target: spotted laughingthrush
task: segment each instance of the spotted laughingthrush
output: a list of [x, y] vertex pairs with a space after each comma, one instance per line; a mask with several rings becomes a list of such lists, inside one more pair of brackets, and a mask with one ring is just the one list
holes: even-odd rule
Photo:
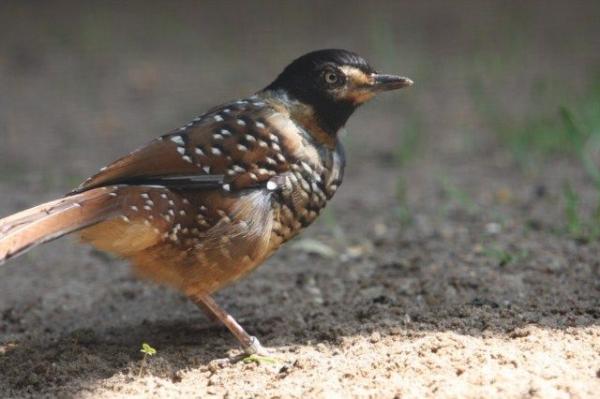
[[246, 353], [251, 354], [264, 350], [256, 338], [250, 335], [212, 299], [211, 294], [252, 271], [284, 243], [312, 223], [342, 182], [345, 161], [343, 148], [337, 135], [355, 109], [381, 92], [409, 86], [413, 83], [407, 78], [377, 73], [361, 56], [345, 50], [322, 50], [309, 53], [295, 60], [268, 86], [250, 97], [218, 106], [195, 118], [188, 124], [156, 139], [104, 168], [64, 197], [0, 219], [0, 264], [38, 245], [76, 231], [83, 240], [97, 248], [130, 260], [140, 275], [179, 289], [213, 318], [220, 320], [238, 340]]

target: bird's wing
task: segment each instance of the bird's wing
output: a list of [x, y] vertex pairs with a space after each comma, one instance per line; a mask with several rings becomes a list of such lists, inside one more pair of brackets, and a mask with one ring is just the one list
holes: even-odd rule
[[278, 116], [276, 111], [262, 100], [252, 99], [242, 100], [213, 109], [207, 113], [194, 119], [190, 123], [151, 142], [109, 165], [80, 185], [73, 193], [81, 192], [98, 187], [123, 184], [132, 185], [159, 185], [183, 190], [188, 189], [216, 188], [220, 186], [227, 192], [265, 184], [271, 177], [287, 171], [288, 167], [277, 130], [272, 123], [273, 118]]

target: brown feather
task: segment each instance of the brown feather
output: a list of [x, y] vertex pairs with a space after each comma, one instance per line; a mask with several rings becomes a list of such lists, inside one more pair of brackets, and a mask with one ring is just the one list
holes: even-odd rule
[[118, 204], [112, 200], [106, 189], [100, 188], [76, 195], [49, 202], [0, 220], [0, 264], [10, 258], [18, 255], [37, 245], [60, 237], [64, 235], [99, 222], [115, 215], [118, 209]]

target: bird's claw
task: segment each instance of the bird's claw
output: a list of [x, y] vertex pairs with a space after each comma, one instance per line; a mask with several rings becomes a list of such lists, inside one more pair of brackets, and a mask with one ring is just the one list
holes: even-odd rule
[[274, 364], [278, 362], [278, 359], [272, 357], [268, 350], [260, 344], [259, 340], [256, 337], [252, 336], [250, 345], [249, 345], [243, 349], [243, 353], [230, 358], [230, 362], [234, 363], [239, 361], [243, 361], [245, 363], [250, 363], [254, 362], [258, 364]]

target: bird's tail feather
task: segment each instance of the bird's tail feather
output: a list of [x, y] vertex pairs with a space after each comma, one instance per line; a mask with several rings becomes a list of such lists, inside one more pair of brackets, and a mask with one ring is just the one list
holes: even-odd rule
[[97, 188], [78, 194], [69, 196], [42, 204], [38, 206], [17, 213], [0, 220], [0, 265], [10, 258], [17, 256], [36, 246], [97, 223], [117, 215], [120, 207], [109, 195], [108, 191], [103, 188]]

